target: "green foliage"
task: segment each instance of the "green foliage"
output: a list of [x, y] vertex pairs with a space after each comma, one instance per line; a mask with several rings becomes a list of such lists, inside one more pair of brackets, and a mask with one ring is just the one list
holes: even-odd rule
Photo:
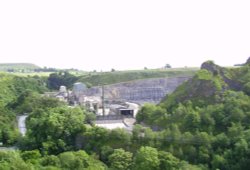
[[188, 128], [189, 129], [185, 129], [190, 131], [193, 132], [199, 128], [201, 121], [200, 115], [197, 112], [193, 111], [188, 113], [184, 116], [184, 126]]
[[106, 165], [110, 165], [109, 158], [110, 155], [113, 154], [114, 150], [112, 147], [108, 146], [103, 146], [101, 149], [100, 156], [100, 160], [106, 164]]
[[213, 159], [211, 163], [212, 164], [212, 168], [215, 169], [223, 169], [221, 170], [225, 169], [226, 161], [223, 156], [217, 155], [215, 154], [213, 157]]
[[7, 109], [3, 106], [0, 105], [0, 142], [2, 142], [4, 146], [5, 145], [10, 145], [16, 142], [19, 135], [19, 133], [15, 127], [15, 114]]
[[18, 152], [10, 151], [0, 151], [0, 169], [7, 170], [17, 169], [20, 170], [31, 170], [33, 169], [33, 165], [26, 163], [20, 156]]
[[[184, 160], [197, 165], [199, 164], [202, 166], [192, 168], [203, 169], [208, 169], [209, 166], [213, 169], [248, 169], [246, 165], [250, 163], [249, 156], [249, 144], [250, 140], [246, 134], [249, 134], [250, 112], [250, 99], [248, 89], [250, 70], [248, 65], [237, 69], [228, 69], [217, 66], [211, 66], [207, 65], [208, 70], [201, 70], [197, 72], [194, 78], [177, 88], [175, 92], [166, 98], [163, 102], [156, 106], [152, 105], [144, 105], [137, 115], [137, 121], [153, 127], [158, 126], [161, 132], [152, 132], [150, 136], [146, 136], [147, 134], [145, 128], [140, 128], [133, 131], [134, 138], [137, 137], [136, 141], [154, 147], [166, 150], [181, 160]], [[182, 169], [192, 166], [188, 164], [177, 168]]]
[[99, 152], [100, 152], [102, 147], [107, 145], [109, 138], [109, 130], [103, 128], [97, 127], [90, 127], [92, 128], [87, 128], [85, 132], [82, 134], [83, 140], [83, 146], [84, 150], [88, 151], [89, 152], [93, 151], [98, 153]]
[[39, 77], [21, 77], [13, 76], [9, 74], [6, 74], [0, 73], [0, 87], [1, 91], [0, 96], [0, 105], [6, 105], [10, 102], [14, 100], [21, 94], [25, 91], [28, 90], [35, 91], [40, 93], [45, 91], [46, 89], [45, 84], [45, 80]]
[[48, 78], [48, 86], [49, 88], [54, 90], [58, 90], [61, 85], [65, 86], [69, 88], [71, 88], [73, 84], [77, 81], [78, 78], [74, 75], [69, 73], [70, 72], [65, 71], [65, 72], [54, 73], [50, 74], [50, 76]]
[[159, 152], [160, 168], [161, 170], [165, 169], [169, 170], [173, 170], [178, 169], [180, 161], [170, 153], [168, 152], [161, 151]]
[[107, 143], [113, 147], [114, 148], [126, 148], [130, 146], [131, 142], [131, 136], [127, 131], [123, 129], [117, 128], [118, 129], [114, 129], [110, 131], [108, 141]]
[[33, 130], [28, 130], [27, 136], [30, 140], [28, 144], [27, 144], [29, 148], [39, 148], [43, 153], [48, 154], [55, 154], [72, 149], [74, 148], [75, 144], [76, 137], [79, 133], [83, 132], [85, 128], [83, 123], [85, 118], [84, 111], [79, 108], [56, 107], [54, 108], [49, 108], [46, 110], [39, 109], [32, 112], [27, 120], [27, 128]]
[[245, 83], [243, 89], [246, 94], [250, 95], [250, 82], [246, 82], [248, 83]]
[[138, 170], [155, 170], [159, 169], [160, 161], [158, 157], [158, 153], [157, 149], [149, 147], [145, 146], [147, 147], [141, 147], [137, 153], [135, 157], [135, 169]]
[[13, 76], [11, 76], [6, 74], [0, 73], [0, 87], [1, 91], [0, 96], [0, 105], [4, 106], [9, 102], [13, 100], [17, 95], [15, 93], [15, 87], [11, 84], [13, 84]]
[[0, 169], [7, 170], [11, 170], [15, 169], [20, 170], [46, 169], [51, 170], [73, 170], [71, 169], [78, 170], [82, 169], [97, 170], [105, 170], [106, 166], [102, 163], [86, 153], [85, 151], [69, 152], [65, 152], [60, 154], [56, 156], [52, 155], [41, 157], [40, 153], [37, 151], [26, 151], [22, 153], [20, 153], [16, 151], [0, 151]]
[[[216, 103], [205, 105], [205, 104], [198, 107], [193, 104], [193, 102], [188, 101], [171, 108], [172, 113], [162, 119], [163, 115], [159, 115], [156, 111], [155, 107], [160, 107], [161, 109], [170, 110], [166, 105], [162, 104], [158, 106], [145, 105], [139, 113], [137, 119], [141, 120], [143, 117], [143, 122], [152, 126], [156, 125], [157, 126], [161, 125], [162, 132], [153, 132], [149, 138], [146, 135], [145, 130], [140, 130], [139, 134], [143, 132], [146, 139], [143, 139], [151, 142], [150, 146], [161, 148], [168, 148], [167, 150], [175, 156], [182, 160], [185, 160], [194, 164], [201, 164], [205, 167], [210, 167], [224, 169], [245, 169], [245, 168], [249, 162], [248, 157], [250, 151], [248, 146], [250, 139], [244, 135], [249, 131], [250, 115], [250, 97], [241, 92], [231, 91], [226, 91], [221, 94]], [[157, 143], [151, 141], [162, 141]], [[160, 123], [162, 120], [166, 123]], [[154, 120], [150, 119], [154, 116]]]
[[37, 150], [34, 150], [30, 151], [26, 151], [22, 152], [20, 156], [21, 156], [22, 159], [26, 162], [28, 162], [33, 164], [37, 164], [40, 162], [38, 162], [41, 157], [41, 155], [39, 151]]
[[202, 69], [198, 71], [195, 76], [196, 76], [197, 79], [202, 80], [211, 80], [213, 77], [212, 73], [207, 70], [203, 69]]
[[43, 166], [47, 166], [60, 167], [61, 163], [60, 164], [60, 160], [57, 156], [53, 155], [46, 155], [40, 159], [40, 164]]
[[83, 151], [79, 151], [78, 153], [70, 152], [65, 152], [60, 154], [59, 157], [61, 165], [64, 169], [82, 169], [87, 167], [88, 166], [87, 161], [87, 159], [90, 157]]
[[110, 155], [109, 158], [110, 165], [111, 169], [118, 170], [127, 170], [131, 169], [132, 161], [132, 155], [133, 157], [132, 153], [124, 151], [123, 149], [115, 149], [113, 154]]
[[45, 109], [57, 107], [62, 106], [66, 105], [64, 104], [66, 103], [62, 102], [55, 98], [45, 97], [41, 97], [41, 95], [32, 91], [28, 90], [26, 90], [14, 101], [10, 103], [9, 103], [8, 107], [15, 111], [16, 113], [20, 114], [27, 113], [31, 113], [37, 109]]
[[15, 88], [16, 94], [20, 94], [26, 90], [29, 90], [34, 91], [40, 93], [42, 93], [46, 91], [47, 90], [46, 86], [46, 82], [43, 78], [36, 76], [32, 77], [14, 77], [13, 84], [12, 84]]
[[[45, 90], [46, 88], [44, 84], [44, 80], [42, 78], [36, 77], [28, 77], [24, 78], [13, 76], [14, 75], [0, 73], [0, 87], [1, 91], [0, 96], [0, 118], [1, 122], [0, 125], [0, 141], [5, 145], [7, 145], [14, 144], [19, 136], [19, 133], [16, 128], [16, 111], [13, 103], [16, 103], [19, 97], [19, 102], [21, 102], [23, 98], [18, 96], [22, 94], [30, 92], [41, 92]], [[17, 112], [20, 113], [24, 113], [22, 112]], [[26, 105], [30, 105], [30, 103], [28, 104]]]
[[[139, 123], [142, 122], [143, 122], [149, 125], [155, 124], [160, 126], [161, 125], [161, 121], [162, 123], [168, 115], [165, 109], [162, 108], [158, 106], [151, 104], [145, 104], [142, 109], [138, 113], [136, 118]], [[156, 119], [158, 118], [161, 118], [161, 120]]]
[[106, 169], [106, 166], [102, 163], [96, 160], [92, 157], [88, 155], [85, 151], [78, 151], [76, 152], [66, 152], [62, 153], [58, 156], [60, 160], [61, 164], [61, 168], [66, 170], [70, 170], [74, 169], [78, 170], [83, 169], [98, 170], [102, 170]]
[[[8, 108], [21, 112], [27, 111], [31, 112], [27, 120], [28, 131], [26, 136], [21, 138], [23, 152], [4, 153], [0, 152], [1, 169], [7, 169], [12, 166], [17, 169], [94, 169], [105, 169], [158, 170], [163, 169], [178, 170], [195, 169], [199, 170], [218, 169], [224, 170], [229, 169], [235, 170], [242, 169], [249, 169], [250, 159], [250, 99], [248, 89], [250, 70], [248, 65], [235, 69], [222, 68], [208, 61], [204, 66], [207, 70], [202, 69], [189, 81], [180, 86], [174, 93], [168, 96], [159, 105], [145, 104], [137, 115], [137, 124], [131, 133], [121, 129], [109, 130], [91, 125], [83, 124], [93, 119], [84, 109], [64, 107], [64, 104], [52, 99], [43, 98], [33, 92], [20, 90], [19, 96], [8, 98], [15, 101], [11, 103], [5, 101], [0, 107], [0, 137], [5, 143], [13, 141], [17, 138], [11, 129], [6, 122], [10, 122], [16, 116]], [[125, 79], [118, 77], [121, 73], [117, 71], [109, 74], [116, 75], [116, 79], [110, 80], [111, 76], [103, 76], [107, 73], [103, 73], [102, 78], [94, 80], [93, 84], [98, 83], [100, 79], [107, 82], [112, 82]], [[15, 79], [3, 76], [2, 80], [8, 83]], [[12, 89], [3, 84], [8, 93]], [[93, 73], [93, 77], [98, 75], [100, 73]], [[85, 151], [75, 151], [83, 148]], [[35, 87], [32, 91], [39, 91]], [[14, 87], [12, 92], [17, 92]], [[145, 73], [151, 70], [146, 70]]]

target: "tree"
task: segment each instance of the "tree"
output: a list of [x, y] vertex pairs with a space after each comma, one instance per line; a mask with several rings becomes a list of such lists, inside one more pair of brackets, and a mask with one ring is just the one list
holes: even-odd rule
[[11, 169], [22, 170], [33, 170], [34, 168], [35, 167], [31, 164], [27, 164], [20, 156], [18, 152], [12, 151], [0, 151], [0, 161], [1, 159], [0, 168], [2, 170], [7, 170]]
[[178, 169], [179, 164], [180, 162], [178, 158], [174, 157], [171, 153], [162, 151], [159, 152], [160, 168], [162, 170], [174, 170]]
[[115, 149], [113, 154], [110, 155], [109, 158], [110, 165], [111, 169], [118, 170], [129, 170], [131, 168], [132, 162], [132, 153], [124, 151], [123, 149]]
[[244, 88], [243, 86], [244, 89], [243, 89], [246, 94], [250, 95], [250, 82], [246, 82], [248, 83], [244, 84]]
[[145, 146], [146, 147], [141, 147], [137, 153], [135, 157], [135, 170], [157, 170], [159, 169], [160, 161], [158, 157], [158, 153], [157, 149], [151, 147]]
[[61, 167], [64, 169], [83, 169], [85, 167], [83, 162], [81, 160], [77, 159], [74, 153], [72, 152], [63, 152], [65, 153], [61, 153], [59, 156], [60, 161], [61, 163]]
[[108, 160], [110, 155], [113, 154], [114, 150], [114, 149], [109, 146], [103, 146], [101, 149], [100, 156], [100, 160], [106, 164], [107, 165], [109, 165], [109, 160]]
[[27, 127], [28, 131], [26, 136], [32, 141], [34, 149], [39, 148], [43, 152], [50, 154], [55, 154], [74, 148], [75, 144], [75, 140], [78, 134], [82, 133], [85, 129], [83, 122], [84, 122], [85, 118], [84, 111], [79, 108], [58, 107], [54, 108], [50, 108], [45, 110], [39, 109], [32, 113], [27, 120]]
[[114, 129], [110, 132], [109, 137], [109, 144], [114, 148], [125, 148], [130, 145], [131, 141], [131, 136], [126, 130], [119, 128], [115, 128], [117, 129]]
[[45, 156], [40, 160], [42, 161], [40, 161], [42, 166], [51, 166], [60, 167], [60, 160], [57, 156], [51, 155], [47, 155]]
[[26, 113], [30, 113], [37, 109], [44, 109], [53, 108], [65, 105], [65, 103], [55, 98], [45, 97], [41, 97], [40, 94], [34, 92], [30, 90], [26, 90], [13, 102], [7, 106], [15, 110], [15, 112], [19, 113], [20, 114]]
[[23, 160], [30, 162], [34, 162], [35, 163], [41, 156], [40, 152], [37, 150], [33, 150], [31, 151], [25, 151], [21, 153], [21, 156]]
[[150, 125], [154, 123], [158, 117], [163, 115], [164, 113], [163, 109], [155, 105], [151, 104], [145, 104], [142, 108], [138, 113], [136, 116], [136, 120], [139, 122], [143, 122], [148, 124]]
[[189, 130], [192, 131], [197, 130], [195, 129], [199, 128], [201, 120], [200, 116], [197, 112], [193, 111], [188, 113], [187, 114], [184, 118], [185, 125], [184, 128]]
[[106, 145], [109, 139], [109, 135], [110, 131], [104, 128], [98, 127], [93, 127], [91, 128], [87, 128], [85, 132], [82, 134], [83, 142], [83, 148], [87, 151], [92, 152], [90, 151], [100, 152], [102, 147]]
[[105, 170], [105, 165], [101, 163], [102, 162], [96, 160], [90, 156], [84, 151], [79, 151], [75, 152], [66, 152], [62, 153], [58, 156], [60, 160], [61, 164], [61, 168], [67, 170], [79, 170], [83, 169], [98, 170]]
[[75, 75], [68, 73], [70, 72], [65, 71], [65, 72], [54, 73], [50, 74], [49, 78], [48, 79], [48, 87], [51, 89], [58, 90], [61, 85], [64, 85], [69, 88], [77, 81], [78, 77], [74, 76]]
[[213, 155], [213, 159], [211, 163], [212, 164], [212, 168], [215, 169], [223, 169], [221, 170], [225, 169], [226, 161], [222, 156], [215, 154]]

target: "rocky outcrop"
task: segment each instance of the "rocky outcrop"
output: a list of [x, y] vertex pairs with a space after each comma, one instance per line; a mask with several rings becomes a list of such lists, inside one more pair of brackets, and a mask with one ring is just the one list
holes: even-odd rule
[[[136, 103], [146, 103], [144, 102], [156, 103], [160, 102], [166, 95], [171, 93], [181, 84], [191, 78], [192, 77], [173, 77], [171, 78], [163, 78], [147, 79], [128, 82], [121, 83], [117, 84], [109, 85], [104, 86], [104, 93], [105, 99], [110, 100], [121, 100], [128, 101]], [[88, 89], [85, 91], [85, 95], [90, 96], [101, 96], [102, 94], [102, 87], [95, 87]]]
[[[208, 61], [204, 62], [201, 66], [201, 69], [205, 69], [209, 71], [214, 75], [218, 75], [222, 77], [223, 81], [227, 84], [229, 89], [238, 90], [242, 90], [242, 88], [243, 88], [241, 83], [236, 80], [229, 77], [226, 75], [230, 74], [226, 69], [217, 65], [212, 62], [214, 61]], [[249, 58], [246, 63], [246, 64], [250, 63], [250, 58]]]
[[219, 68], [221, 67], [215, 64], [214, 63], [213, 61], [208, 61], [204, 62], [201, 66], [201, 69], [205, 69], [213, 73], [214, 75], [219, 74], [219, 73], [221, 69]]

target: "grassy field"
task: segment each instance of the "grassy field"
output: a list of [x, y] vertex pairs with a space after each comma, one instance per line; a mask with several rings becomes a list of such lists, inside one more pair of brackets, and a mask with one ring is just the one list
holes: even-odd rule
[[7, 73], [9, 74], [18, 76], [22, 77], [35, 76], [43, 77], [47, 77], [53, 72], [35, 72], [25, 73], [17, 72], [13, 72], [11, 73]]
[[[138, 70], [134, 70], [107, 72], [95, 72], [73, 71], [69, 71], [72, 75], [77, 77], [77, 82], [82, 82], [86, 84], [90, 87], [91, 86], [96, 86], [105, 84], [105, 85], [131, 81], [145, 79], [155, 78], [172, 77], [193, 76], [198, 69], [199, 71], [199, 68], [195, 67], [197, 68], [180, 68], [158, 69], [154, 69]], [[30, 72], [26, 73], [16, 72], [12, 72], [7, 74], [14, 75], [21, 77], [30, 77], [34, 76], [45, 77], [49, 77], [50, 74], [56, 72]], [[73, 81], [72, 84], [74, 83]]]
[[34, 64], [28, 63], [0, 63], [0, 71], [15, 71], [13, 72], [22, 71], [33, 71], [35, 69], [39, 69], [40, 67]]
[[117, 83], [130, 81], [144, 79], [154, 78], [171, 77], [172, 77], [193, 76], [198, 69], [199, 71], [199, 68], [173, 68], [169, 69], [161, 69], [141, 70], [133, 70], [125, 71], [105, 72], [92, 72], [82, 76], [80, 76], [79, 81], [84, 83], [89, 84], [92, 86], [95, 86], [103, 84], [113, 84]]
[[[34, 76], [45, 77], [49, 77], [50, 74], [55, 73], [57, 72], [29, 72], [25, 73], [19, 72], [11, 72], [9, 73], [8, 71], [8, 74], [19, 76], [23, 77]], [[68, 71], [75, 76], [79, 76], [88, 75], [89, 73], [90, 72], [82, 71]]]

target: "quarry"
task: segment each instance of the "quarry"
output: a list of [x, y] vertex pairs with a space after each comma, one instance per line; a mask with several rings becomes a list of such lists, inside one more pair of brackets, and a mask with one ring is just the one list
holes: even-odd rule
[[108, 129], [121, 128], [131, 131], [135, 122], [135, 118], [137, 113], [141, 106], [147, 103], [152, 103], [156, 104], [160, 102], [165, 96], [171, 93], [181, 84], [191, 78], [191, 76], [185, 76], [181, 77], [173, 77], [144, 79], [140, 80], [118, 83], [116, 84], [104, 85], [88, 88], [83, 82], [78, 82], [73, 85], [72, 91], [67, 89], [64, 85], [61, 86], [58, 92], [49, 92], [44, 95], [51, 97], [55, 97], [62, 101], [64, 101], [73, 106], [78, 106], [76, 105], [84, 106], [90, 111], [96, 115], [96, 119], [93, 123], [97, 126], [103, 127]]

